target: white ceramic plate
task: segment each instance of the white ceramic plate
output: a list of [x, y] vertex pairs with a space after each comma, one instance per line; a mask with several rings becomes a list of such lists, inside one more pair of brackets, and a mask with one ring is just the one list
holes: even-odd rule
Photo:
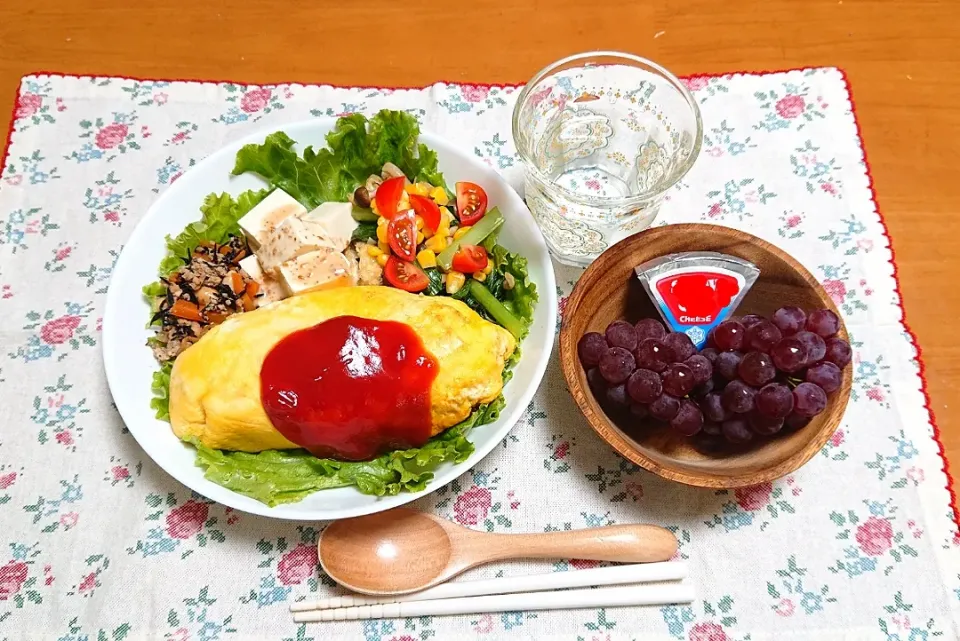
[[[150, 407], [152, 374], [158, 367], [146, 342], [151, 333], [145, 326], [151, 310], [141, 294], [141, 286], [156, 280], [158, 264], [165, 254], [164, 236], [179, 234], [187, 224], [200, 218], [199, 207], [207, 193], [225, 191], [235, 195], [252, 188], [261, 189], [265, 183], [253, 175], [231, 176], [236, 153], [244, 144], [261, 142], [273, 129], [256, 133], [223, 148], [197, 164], [159, 197], [133, 232], [116, 265], [110, 285], [103, 322], [103, 351], [107, 378], [115, 403], [126, 425], [149, 456], [171, 476], [202, 495], [239, 510], [282, 519], [321, 520], [351, 517], [377, 512], [405, 504], [448, 483], [485, 457], [508, 433], [530, 401], [542, 378], [553, 346], [557, 306], [554, 273], [543, 238], [519, 195], [494, 171], [476, 158], [434, 135], [423, 133], [419, 139], [438, 153], [439, 167], [450, 186], [461, 179], [478, 183], [488, 192], [490, 206], [498, 205], [506, 220], [499, 239], [505, 247], [528, 258], [530, 278], [537, 284], [539, 299], [530, 333], [521, 345], [523, 353], [511, 381], [505, 387], [506, 407], [497, 422], [474, 429], [469, 436], [476, 450], [464, 463], [443, 465], [425, 491], [381, 498], [365, 495], [350, 487], [316, 492], [300, 502], [271, 507], [206, 480], [195, 462], [195, 450], [175, 437], [168, 423], [156, 419]], [[324, 137], [335, 124], [335, 119], [317, 119], [281, 127], [299, 146], [325, 147]]]

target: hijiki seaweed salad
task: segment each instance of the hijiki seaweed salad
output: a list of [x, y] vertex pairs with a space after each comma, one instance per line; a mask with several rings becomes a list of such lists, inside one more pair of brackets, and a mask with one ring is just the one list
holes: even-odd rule
[[[170, 378], [175, 359], [213, 328], [230, 318], [299, 294], [341, 284], [384, 285], [427, 296], [449, 296], [459, 299], [486, 319], [508, 330], [519, 341], [529, 332], [538, 293], [527, 274], [527, 260], [497, 243], [504, 218], [479, 185], [461, 181], [451, 191], [438, 169], [437, 154], [419, 141], [418, 120], [405, 112], [384, 110], [370, 118], [357, 114], [341, 117], [326, 137], [327, 147], [296, 152], [296, 142], [281, 131], [268, 135], [262, 144], [247, 144], [237, 154], [233, 175], [252, 173], [263, 179], [268, 187], [235, 195], [210, 193], [200, 207], [201, 217], [176, 236], [166, 238], [167, 254], [159, 266], [159, 280], [142, 288], [153, 309], [149, 324], [157, 331], [148, 341], [160, 366], [153, 376], [153, 407], [158, 418], [169, 421]], [[210, 481], [270, 505], [299, 501], [317, 490], [353, 485], [362, 493], [381, 496], [423, 489], [441, 462], [463, 462], [475, 449], [467, 437], [472, 428], [495, 421], [504, 406], [503, 395], [477, 407], [465, 420], [433, 437], [421, 447], [391, 451], [368, 461], [343, 461], [317, 457], [303, 449], [267, 450], [254, 453], [213, 449], [195, 441], [197, 463]], [[287, 232], [268, 243], [260, 243], [262, 227], [276, 223], [282, 216]], [[502, 372], [505, 382], [521, 351], [517, 349]], [[328, 241], [346, 248], [331, 252]], [[314, 235], [314, 223], [326, 231]]]

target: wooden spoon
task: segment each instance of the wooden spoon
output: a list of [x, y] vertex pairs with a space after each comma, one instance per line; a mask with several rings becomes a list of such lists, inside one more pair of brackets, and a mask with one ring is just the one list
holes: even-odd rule
[[319, 561], [325, 572], [341, 585], [357, 592], [374, 595], [397, 595], [418, 591], [441, 583], [472, 567], [493, 561], [520, 558], [573, 558], [620, 562], [656, 562], [669, 560], [677, 550], [677, 541], [674, 535], [664, 528], [652, 525], [618, 525], [571, 531], [530, 534], [495, 534], [476, 532], [435, 516], [406, 508], [397, 508], [385, 512], [335, 522], [325, 529], [318, 542]]

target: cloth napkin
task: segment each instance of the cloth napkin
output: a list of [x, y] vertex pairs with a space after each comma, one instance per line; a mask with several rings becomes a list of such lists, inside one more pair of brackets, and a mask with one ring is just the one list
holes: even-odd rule
[[[693, 641], [784, 639], [949, 639], [960, 635], [960, 546], [948, 482], [924, 393], [917, 348], [904, 324], [888, 236], [877, 211], [845, 77], [835, 68], [755, 75], [699, 76], [684, 80], [701, 103], [705, 136], [698, 164], [670, 194], [657, 224], [702, 221], [742, 228], [784, 248], [816, 275], [844, 314], [855, 351], [853, 395], [842, 425], [821, 453], [799, 471], [779, 481], [737, 491], [710, 491], [667, 482], [621, 459], [590, 430], [567, 393], [555, 355], [537, 395], [509, 436], [478, 466], [414, 505], [486, 532], [542, 532], [630, 522], [660, 523], [675, 531], [699, 596], [691, 606], [526, 612], [296, 626], [287, 610], [290, 602], [338, 592], [317, 570], [315, 540], [323, 524], [281, 522], [232, 511], [190, 492], [154, 465], [129, 434], [112, 405], [100, 362], [100, 318], [111, 271], [126, 239], [158, 194], [202, 158], [238, 137], [308, 118], [391, 108], [411, 111], [429, 129], [473, 152], [519, 187], [522, 172], [509, 131], [517, 87], [437, 84], [423, 89], [339, 88], [290, 84], [266, 86], [42, 75], [22, 79], [0, 190], [0, 639], [201, 639], [356, 639], [365, 641], [686, 639]], [[564, 560], [505, 564], [474, 570], [471, 578], [579, 570], [595, 563]], [[557, 266], [561, 310], [580, 270]]]

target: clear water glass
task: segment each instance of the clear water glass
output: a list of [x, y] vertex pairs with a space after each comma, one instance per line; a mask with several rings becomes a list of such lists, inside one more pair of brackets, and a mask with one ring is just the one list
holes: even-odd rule
[[631, 54], [612, 52], [594, 52], [575, 55], [551, 64], [535, 75], [519, 95], [513, 114], [512, 133], [525, 170], [525, 199], [555, 258], [566, 265], [587, 265], [608, 247], [627, 236], [649, 227], [654, 221], [665, 193], [689, 171], [698, 156], [702, 140], [702, 124], [697, 103], [683, 84], [662, 66]]

